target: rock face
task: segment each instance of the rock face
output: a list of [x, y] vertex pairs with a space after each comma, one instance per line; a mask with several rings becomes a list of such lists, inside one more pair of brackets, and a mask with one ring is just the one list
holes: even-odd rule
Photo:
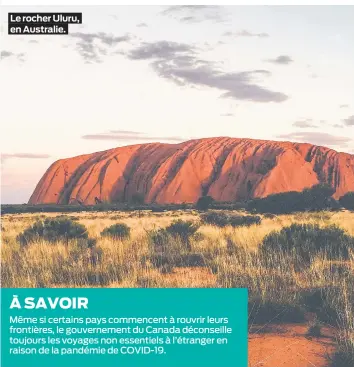
[[319, 183], [329, 183], [336, 191], [334, 197], [338, 198], [350, 191], [354, 191], [354, 155], [342, 153], [323, 147], [306, 144], [220, 137], [192, 140], [178, 144], [168, 144], [156, 143], [128, 146], [71, 158], [59, 160], [52, 164], [39, 182], [29, 201], [30, 204], [49, 203], [67, 204], [74, 203], [94, 204], [96, 202], [123, 202], [130, 201], [138, 195], [147, 203], [194, 203], [203, 195], [209, 195], [218, 201], [239, 201], [287, 191], [299, 191]]

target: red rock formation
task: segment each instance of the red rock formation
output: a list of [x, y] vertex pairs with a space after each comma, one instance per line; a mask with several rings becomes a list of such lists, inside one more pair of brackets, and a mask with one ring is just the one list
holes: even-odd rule
[[264, 197], [271, 194], [289, 191], [301, 191], [318, 183], [330, 183], [335, 189], [335, 199], [350, 191], [354, 191], [354, 155], [339, 153], [328, 148], [305, 144], [219, 137], [193, 140], [178, 144], [170, 144], [154, 143], [121, 147], [101, 152], [60, 160], [52, 164], [39, 182], [29, 201], [30, 204], [49, 203], [56, 203], [60, 204], [77, 203], [94, 204], [96, 199], [109, 202], [130, 201], [135, 194], [143, 195], [146, 203], [195, 203], [201, 195], [209, 195], [218, 201], [234, 201], [257, 197]]

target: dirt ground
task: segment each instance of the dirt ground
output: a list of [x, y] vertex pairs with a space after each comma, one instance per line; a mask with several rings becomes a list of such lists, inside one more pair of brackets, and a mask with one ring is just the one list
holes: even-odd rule
[[[321, 337], [310, 337], [307, 335], [309, 324], [284, 324], [278, 325], [270, 324], [268, 325], [251, 325], [249, 333], [249, 367], [329, 367], [331, 355], [335, 352], [335, 345], [333, 337], [333, 330], [327, 327], [321, 328]], [[176, 284], [184, 284], [184, 286], [215, 286], [216, 280], [214, 275], [204, 268], [190, 269], [192, 268], [177, 268], [170, 274], [166, 274], [162, 277], [170, 287]]]
[[321, 333], [321, 337], [311, 337], [307, 336], [308, 325], [285, 325], [268, 325], [265, 327], [261, 325], [254, 325], [251, 329], [249, 335], [249, 367], [330, 367], [330, 358], [335, 350], [335, 346], [331, 329], [327, 328], [322, 328]]

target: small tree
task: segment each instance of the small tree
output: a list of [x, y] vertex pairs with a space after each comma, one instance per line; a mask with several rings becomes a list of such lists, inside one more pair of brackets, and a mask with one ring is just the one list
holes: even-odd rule
[[285, 214], [289, 213], [307, 211], [316, 211], [336, 208], [336, 203], [332, 196], [334, 193], [334, 189], [326, 184], [319, 184], [300, 192], [296, 192], [292, 191], [270, 195], [264, 198], [258, 198], [253, 200], [248, 203], [247, 207], [250, 211], [254, 210], [259, 213]]
[[212, 211], [208, 211], [210, 212], [204, 213], [201, 216], [202, 222], [206, 224], [213, 225], [220, 227], [224, 227], [228, 225], [229, 225], [229, 217], [226, 213], [222, 212]]
[[36, 240], [42, 239], [49, 242], [66, 241], [71, 239], [88, 238], [87, 230], [85, 226], [79, 223], [73, 221], [69, 218], [64, 216], [63, 217], [53, 218], [48, 218], [43, 221], [39, 220], [20, 234], [17, 238], [21, 245], [26, 245]]
[[319, 184], [303, 191], [303, 205], [306, 206], [310, 210], [321, 210], [326, 209], [330, 207], [330, 199], [335, 192], [335, 190], [330, 186], [326, 184]]
[[196, 208], [199, 210], [205, 211], [209, 209], [209, 208], [212, 204], [214, 201], [214, 199], [210, 196], [203, 196], [199, 198], [196, 204]]
[[178, 221], [175, 221], [170, 225], [166, 228], [167, 233], [171, 234], [173, 236], [178, 236], [184, 241], [188, 241], [191, 236], [194, 235], [199, 228], [199, 224], [195, 224], [194, 222], [190, 221], [176, 220]]
[[173, 222], [168, 227], [155, 231], [150, 232], [150, 239], [153, 244], [163, 249], [171, 240], [176, 240], [173, 242], [180, 242], [185, 250], [190, 251], [191, 249], [191, 244], [190, 240], [196, 233], [199, 228], [199, 224], [189, 221], [178, 220]]
[[224, 227], [229, 225], [233, 227], [250, 226], [254, 224], [261, 224], [261, 217], [257, 216], [250, 216], [244, 215], [246, 216], [234, 215], [221, 212], [212, 211], [201, 215], [201, 220], [202, 218], [203, 223], [214, 225], [220, 227]]
[[134, 204], [144, 204], [144, 195], [140, 193], [136, 193], [132, 195], [131, 202]]
[[331, 259], [348, 259], [351, 253], [354, 249], [354, 238], [348, 234], [342, 229], [334, 225], [326, 227], [321, 227], [316, 224], [292, 224], [291, 226], [285, 227], [281, 230], [272, 232], [265, 237], [259, 251], [267, 258], [270, 255], [289, 255], [296, 259], [301, 266], [308, 266], [316, 255], [323, 253]]
[[122, 240], [126, 239], [130, 237], [130, 227], [123, 223], [118, 223], [106, 228], [101, 232], [101, 236], [104, 237], [110, 237], [116, 239]]
[[354, 191], [347, 193], [339, 199], [340, 204], [346, 209], [350, 210], [354, 210]]

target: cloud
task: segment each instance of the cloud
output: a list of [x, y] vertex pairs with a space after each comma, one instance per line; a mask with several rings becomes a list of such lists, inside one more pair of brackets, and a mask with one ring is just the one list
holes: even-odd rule
[[96, 63], [101, 62], [101, 56], [105, 56], [107, 53], [107, 47], [113, 47], [120, 43], [130, 41], [132, 36], [128, 35], [124, 35], [119, 37], [109, 34], [103, 32], [93, 33], [89, 33], [75, 32], [68, 35], [75, 40], [76, 44], [76, 49], [81, 56], [82, 56], [86, 63], [90, 63], [94, 62]]
[[284, 134], [276, 136], [276, 138], [293, 140], [297, 142], [303, 142], [315, 144], [317, 145], [332, 146], [346, 147], [348, 143], [352, 141], [351, 139], [347, 137], [335, 136], [327, 133], [315, 132], [304, 132], [293, 132], [288, 134]]
[[290, 56], [286, 55], [281, 55], [273, 59], [269, 59], [266, 61], [276, 64], [287, 65], [293, 62], [293, 60]]
[[135, 26], [139, 27], [147, 27], [149, 26], [145, 23], [140, 23]]
[[105, 133], [101, 133], [89, 135], [83, 135], [82, 138], [88, 140], [103, 140], [126, 141], [144, 141], [142, 142], [151, 141], [163, 141], [180, 142], [188, 140], [181, 137], [176, 136], [158, 137], [154, 136], [150, 136], [144, 133], [140, 132], [129, 131], [121, 130], [112, 130]]
[[340, 124], [333, 124], [332, 127], [339, 128], [344, 128], [344, 125]]
[[3, 50], [0, 55], [1, 57], [1, 59], [8, 57], [14, 56], [15, 54], [13, 52], [5, 50]]
[[317, 128], [318, 126], [314, 124], [312, 119], [303, 119], [301, 120], [296, 121], [292, 124], [294, 127], [305, 128]]
[[46, 154], [42, 154], [24, 153], [16, 153], [10, 154], [5, 153], [1, 154], [1, 161], [4, 162], [5, 162], [5, 160], [16, 158], [23, 159], [45, 159], [50, 158], [50, 155]]
[[343, 104], [339, 105], [339, 108], [348, 108], [349, 106], [349, 104]]
[[257, 80], [261, 77], [272, 75], [268, 70], [254, 70], [238, 72], [225, 72], [221, 70], [212, 62], [202, 60], [197, 57], [197, 50], [191, 45], [180, 43], [164, 41], [160, 41], [155, 43], [145, 43], [130, 51], [128, 57], [133, 60], [149, 60], [153, 69], [158, 75], [179, 85], [185, 85], [205, 87], [216, 89], [222, 92], [221, 97], [226, 98], [231, 98], [239, 100], [248, 100], [258, 102], [282, 102], [289, 98], [283, 93], [272, 91], [258, 84]]
[[145, 43], [130, 52], [129, 57], [135, 60], [144, 60], [156, 58], [165, 59], [173, 59], [185, 57], [191, 57], [192, 53], [194, 56], [194, 48], [190, 45], [173, 42], [163, 41], [153, 43]]
[[350, 115], [352, 116], [347, 117], [349, 118], [343, 119], [343, 122], [346, 124], [344, 125], [350, 126], [354, 126], [354, 115]]
[[16, 53], [6, 50], [2, 50], [0, 54], [0, 59], [3, 60], [7, 58], [14, 58], [21, 62], [22, 62], [26, 61], [24, 59], [25, 54], [23, 53]]
[[134, 135], [132, 134], [139, 135], [145, 135], [145, 133], [141, 132], [132, 131], [128, 130], [110, 130], [110, 133], [117, 134], [125, 135], [123, 134], [130, 135]]
[[170, 6], [160, 13], [163, 15], [172, 17], [177, 20], [184, 23], [197, 23], [205, 21], [222, 22], [225, 20], [225, 13], [223, 8], [219, 6], [215, 5], [178, 5], [174, 6]]
[[222, 35], [224, 36], [229, 37], [250, 37], [265, 38], [269, 37], [269, 34], [267, 33], [255, 33], [245, 30], [240, 30], [242, 31], [234, 32], [230, 32], [232, 31], [226, 32]]

